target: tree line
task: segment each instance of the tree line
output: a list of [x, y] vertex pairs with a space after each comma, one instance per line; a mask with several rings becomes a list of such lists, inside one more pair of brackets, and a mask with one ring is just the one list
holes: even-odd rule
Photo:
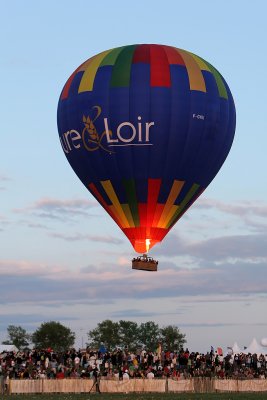
[[[102, 345], [109, 351], [118, 348], [125, 348], [130, 351], [134, 351], [139, 348], [144, 348], [151, 351], [155, 351], [158, 347], [160, 343], [163, 350], [178, 350], [182, 348], [186, 342], [186, 335], [180, 332], [180, 329], [174, 325], [170, 325], [162, 327], [152, 321], [139, 324], [135, 322], [122, 320], [115, 322], [108, 319], [97, 324], [97, 327], [87, 333], [88, 339], [86, 346], [98, 350]], [[7, 329], [8, 339], [2, 342], [2, 344], [10, 345], [14, 345], [20, 350], [30, 347], [31, 342], [36, 348], [43, 349], [51, 348], [58, 352], [67, 350], [73, 347], [75, 342], [75, 333], [60, 323], [53, 321], [43, 323], [34, 333], [30, 334], [21, 326], [9, 325]]]

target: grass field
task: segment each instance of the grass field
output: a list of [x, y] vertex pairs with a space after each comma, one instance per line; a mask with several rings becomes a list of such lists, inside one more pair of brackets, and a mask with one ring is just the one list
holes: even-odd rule
[[16, 395], [4, 396], [3, 399], [12, 400], [19, 400], [23, 399], [26, 400], [162, 400], [160, 399], [167, 400], [251, 400], [258, 399], [267, 400], [267, 393], [221, 393], [187, 394], [182, 393], [168, 394], [151, 393], [143, 394], [138, 393], [134, 394], [132, 393], [130, 394], [62, 394], [40, 394]]

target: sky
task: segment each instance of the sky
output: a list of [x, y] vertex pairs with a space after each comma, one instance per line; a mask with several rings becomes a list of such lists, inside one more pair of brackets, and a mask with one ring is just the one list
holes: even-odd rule
[[[6, 339], [8, 325], [20, 326], [32, 333], [44, 322], [58, 321], [76, 333], [76, 347], [83, 346], [88, 340], [87, 333], [105, 319], [142, 322], [153, 321], [161, 326], [176, 325], [186, 335], [187, 345], [191, 351], [209, 351], [211, 346], [225, 349], [237, 342], [240, 347], [248, 346], [254, 337], [260, 342], [267, 334], [267, 157], [267, 125], [266, 112], [267, 96], [266, 1], [171, 0], [122, 1], [118, 0], [97, 2], [88, 0], [0, 1], [1, 77], [0, 138], [1, 142], [0, 177], [0, 341]], [[83, 61], [104, 50], [135, 43], [155, 43], [171, 45], [197, 54], [215, 66], [225, 78], [234, 97], [237, 114], [236, 136], [230, 153], [217, 177], [198, 200], [175, 226], [164, 240], [151, 251], [151, 256], [159, 260], [159, 271], [155, 273], [131, 270], [131, 258], [136, 255], [131, 245], [116, 225], [84, 187], [68, 164], [59, 142], [56, 118], [59, 95], [68, 77]]]

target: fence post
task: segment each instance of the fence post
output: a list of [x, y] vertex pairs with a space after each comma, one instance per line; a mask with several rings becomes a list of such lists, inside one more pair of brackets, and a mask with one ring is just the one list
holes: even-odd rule
[[165, 389], [165, 393], [168, 393], [168, 379], [166, 376]]

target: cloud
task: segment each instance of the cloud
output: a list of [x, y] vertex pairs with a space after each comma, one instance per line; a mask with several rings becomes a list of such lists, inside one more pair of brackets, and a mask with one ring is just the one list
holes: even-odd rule
[[35, 223], [29, 222], [25, 222], [25, 223], [29, 228], [38, 229], [48, 229], [47, 226], [43, 225], [45, 224]]
[[173, 315], [184, 314], [188, 308], [189, 307], [182, 307], [178, 310], [170, 312], [167, 310], [160, 311], [156, 308], [155, 311], [146, 311], [138, 309], [134, 309], [128, 308], [130, 309], [124, 309], [110, 313], [110, 316], [117, 319], [120, 318], [128, 320], [128, 319], [139, 318], [147, 318], [151, 319], [160, 316]]
[[[31, 220], [20, 219], [19, 221], [19, 225], [21, 226], [25, 226], [29, 228], [36, 229], [46, 230], [49, 229], [48, 226], [45, 225], [41, 223], [35, 222], [29, 221]], [[17, 224], [17, 221], [16, 222]]]
[[[70, 260], [68, 266], [48, 264], [37, 262], [6, 260], [0, 261], [0, 303], [16, 302], [41, 303], [56, 307], [59, 303], [68, 304], [69, 302], [87, 304], [95, 302], [99, 304], [110, 304], [116, 300], [137, 299], [180, 298], [184, 296], [206, 296], [212, 298], [219, 294], [223, 295], [248, 296], [254, 293], [258, 295], [267, 292], [267, 238], [265, 233], [251, 233], [231, 235], [226, 231], [216, 237], [204, 238], [195, 236], [187, 238], [172, 232], [166, 238], [163, 243], [155, 247], [151, 253], [159, 262], [159, 269], [157, 273], [152, 273], [141, 271], [135, 271], [131, 269], [131, 259], [128, 254], [117, 253], [107, 258], [105, 262], [97, 263], [91, 260], [89, 265], [77, 265], [76, 260], [72, 268]], [[87, 212], [98, 203], [85, 200], [70, 200], [62, 201], [50, 199], [41, 199], [27, 209], [57, 215], [62, 212]], [[123, 239], [111, 235], [103, 236], [95, 234], [91, 235], [77, 233], [69, 234], [65, 233], [50, 233], [51, 237], [71, 242], [78, 241], [87, 241], [119, 245], [123, 244]], [[205, 207], [210, 203], [206, 202]]]
[[9, 181], [10, 181], [10, 178], [5, 175], [0, 173], [0, 182]]
[[13, 314], [7, 313], [9, 314], [0, 313], [0, 330], [4, 330], [3, 325], [6, 328], [7, 325], [21, 325], [19, 326], [25, 325], [25, 321], [27, 321], [27, 325], [31, 324], [32, 325], [34, 326], [43, 322], [44, 321], [59, 320], [64, 321], [68, 321], [73, 320], [78, 318], [59, 315], [58, 316], [52, 315], [50, 316], [46, 314], [47, 315], [33, 313], [29, 314], [23, 313], [11, 313]]
[[160, 312], [158, 311], [152, 312], [136, 309], [122, 309], [124, 310], [114, 311], [116, 312], [111, 312], [110, 315], [113, 318], [119, 318], [127, 320], [129, 319], [142, 317], [151, 318], [152, 318], [161, 314], [163, 315], [165, 314], [164, 312]]
[[20, 213], [33, 213], [38, 216], [43, 218], [60, 219], [68, 217], [88, 215], [89, 210], [99, 205], [97, 202], [83, 199], [63, 200], [48, 198], [44, 198], [37, 201], [31, 205], [27, 207], [19, 209], [15, 209], [14, 211]]
[[11, 180], [8, 176], [5, 175], [0, 173], [0, 191], [2, 191], [6, 190], [6, 186], [4, 184], [8, 183], [7, 182]]
[[57, 321], [66, 326], [66, 324], [69, 325], [69, 324], [79, 320], [79, 317], [73, 315], [71, 316], [62, 315], [62, 313], [57, 314], [31, 313], [33, 312], [27, 313], [17, 313], [10, 312], [7, 314], [0, 314], [0, 329], [2, 340], [8, 337], [7, 329], [9, 325], [20, 326], [25, 329], [28, 333], [32, 333], [41, 326], [42, 323], [52, 321]]
[[[210, 231], [213, 232], [218, 229], [223, 230], [235, 230], [250, 231], [259, 233], [266, 232], [267, 226], [267, 205], [265, 202], [255, 201], [249, 201], [245, 200], [231, 203], [227, 203], [212, 199], [204, 198], [200, 198], [192, 210], [193, 214], [189, 213], [190, 219], [191, 232], [197, 231], [202, 232], [208, 235]], [[201, 209], [202, 213], [198, 214]], [[190, 226], [187, 230], [190, 231]]]
[[260, 234], [233, 235], [211, 238], [204, 240], [192, 241], [186, 240], [175, 234], [170, 234], [163, 243], [155, 252], [156, 257], [164, 256], [167, 257], [175, 257], [187, 256], [200, 262], [204, 261], [209, 262], [221, 262], [224, 260], [235, 259], [250, 260], [256, 262], [259, 260], [267, 260], [267, 235], [262, 233]]
[[256, 202], [244, 200], [237, 203], [233, 203], [231, 204], [216, 200], [212, 199], [204, 198], [200, 198], [196, 204], [196, 208], [205, 209], [216, 209], [222, 212], [242, 217], [250, 215], [253, 215], [261, 217], [267, 217], [267, 206], [265, 203], [254, 201]]
[[261, 326], [266, 327], [267, 323], [257, 322], [252, 322], [247, 321], [243, 322], [229, 322], [231, 323], [223, 322], [215, 322], [195, 323], [182, 323], [184, 322], [179, 323], [179, 327], [184, 327], [203, 328], [210, 328], [214, 327], [223, 328], [243, 327], [254, 326]]
[[51, 233], [50, 236], [61, 239], [71, 242], [75, 241], [79, 241], [79, 242], [83, 240], [96, 242], [112, 244], [119, 245], [123, 243], [123, 240], [120, 239], [115, 237], [107, 236], [86, 235], [84, 235], [77, 233], [75, 235], [71, 235], [56, 233]]
[[0, 226], [6, 226], [10, 223], [9, 222], [5, 216], [0, 214]]
[[229, 258], [234, 259], [252, 260], [267, 259], [267, 238], [265, 234], [256, 234], [254, 235], [235, 235], [210, 239], [193, 243], [187, 245], [186, 250], [191, 256], [205, 260], [216, 262], [229, 259]]
[[[130, 319], [132, 318], [145, 317], [152, 318], [160, 314], [156, 311], [154, 312], [135, 309], [126, 309], [124, 310], [116, 311], [112, 313], [111, 312], [111, 317], [114, 318]], [[164, 313], [159, 313], [162, 314]]]
[[218, 265], [212, 264], [205, 266], [204, 262], [198, 267], [189, 269], [170, 263], [164, 266], [165, 262], [160, 260], [158, 273], [153, 273], [132, 270], [130, 266], [126, 267], [108, 263], [72, 269], [64, 267], [33, 263], [9, 261], [0, 261], [0, 303], [14, 303], [18, 302], [41, 303], [49, 302], [50, 304], [60, 302], [66, 304], [70, 302], [77, 302], [100, 301], [104, 304], [108, 304], [117, 299], [152, 299], [188, 296], [213, 296], [233, 294], [237, 297], [246, 295], [267, 293], [267, 271], [265, 262], [258, 263], [238, 261], [222, 263]]

